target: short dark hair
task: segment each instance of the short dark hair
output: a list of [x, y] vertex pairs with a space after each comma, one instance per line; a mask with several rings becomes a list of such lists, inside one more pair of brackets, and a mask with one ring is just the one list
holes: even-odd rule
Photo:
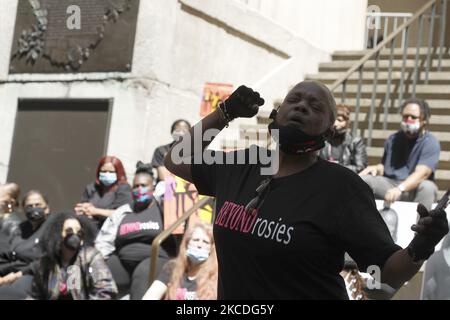
[[400, 107], [400, 113], [404, 113], [403, 112], [407, 105], [412, 104], [417, 104], [420, 108], [421, 114], [427, 123], [431, 115], [431, 111], [429, 106], [427, 102], [424, 100], [416, 98], [411, 98], [409, 99], [405, 100], [401, 106]]
[[34, 194], [38, 195], [43, 199], [47, 206], [49, 205], [49, 201], [47, 195], [38, 190], [29, 190], [24, 196], [22, 200], [22, 207], [25, 207], [25, 203], [28, 198], [32, 195]]
[[181, 119], [176, 120], [172, 125], [171, 128], [171, 133], [173, 133], [173, 130], [174, 132], [176, 126], [179, 124], [184, 122], [185, 123], [190, 127], [191, 127], [191, 125], [187, 120]]
[[150, 163], [146, 164], [141, 161], [138, 161], [136, 165], [136, 168], [135, 175], [140, 174], [145, 174], [150, 175], [152, 179], [154, 179], [153, 168], [151, 164]]

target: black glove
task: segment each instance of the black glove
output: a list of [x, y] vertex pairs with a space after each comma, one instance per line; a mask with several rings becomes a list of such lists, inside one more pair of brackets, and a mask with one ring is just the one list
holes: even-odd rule
[[226, 99], [223, 105], [223, 110], [228, 117], [232, 120], [239, 117], [250, 118], [254, 116], [258, 113], [259, 106], [263, 105], [265, 101], [261, 98], [259, 93], [252, 90], [252, 89], [242, 85], [232, 93], [230, 97]]
[[417, 208], [420, 218], [417, 223], [410, 228], [417, 233], [407, 248], [409, 254], [415, 262], [428, 259], [434, 252], [435, 247], [449, 231], [449, 228], [445, 210], [443, 209], [434, 209], [429, 212], [422, 204], [419, 204]]

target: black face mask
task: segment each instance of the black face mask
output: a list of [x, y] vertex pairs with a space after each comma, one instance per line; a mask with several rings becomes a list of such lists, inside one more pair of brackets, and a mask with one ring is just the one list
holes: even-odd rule
[[37, 222], [43, 220], [45, 217], [45, 210], [44, 208], [36, 207], [29, 207], [25, 209], [25, 214], [28, 220], [32, 222]]
[[297, 155], [302, 154], [313, 151], [319, 150], [323, 148], [325, 144], [325, 138], [323, 134], [318, 136], [312, 136], [307, 134], [300, 129], [295, 127], [289, 126], [282, 126], [278, 124], [276, 120], [277, 110], [273, 110], [270, 116], [270, 118], [274, 120], [269, 126], [269, 130], [270, 132], [275, 129], [278, 129], [278, 140], [275, 135], [273, 135], [274, 139], [279, 143], [281, 149], [285, 154], [292, 155]]
[[64, 242], [65, 247], [69, 249], [74, 251], [78, 251], [81, 246], [81, 239], [79, 235], [77, 234], [69, 234], [64, 238]]

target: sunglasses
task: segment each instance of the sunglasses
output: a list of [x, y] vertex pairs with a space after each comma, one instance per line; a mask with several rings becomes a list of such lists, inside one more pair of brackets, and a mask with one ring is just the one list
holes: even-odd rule
[[262, 204], [265, 198], [270, 190], [270, 182], [274, 179], [271, 177], [262, 181], [256, 190], [256, 196], [252, 199], [250, 201], [245, 207], [245, 211], [249, 212], [251, 210], [257, 210]]

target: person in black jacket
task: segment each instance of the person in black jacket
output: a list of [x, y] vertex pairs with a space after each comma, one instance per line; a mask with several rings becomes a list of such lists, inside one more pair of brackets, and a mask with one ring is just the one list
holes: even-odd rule
[[349, 129], [350, 127], [350, 109], [345, 105], [336, 105], [337, 115], [334, 125], [334, 135], [329, 140], [325, 142], [325, 146], [320, 153], [320, 157], [331, 162], [338, 163], [342, 165], [356, 173], [360, 172], [367, 167], [367, 154], [365, 145], [362, 138], [353, 135]]
[[0, 249], [0, 299], [24, 299], [31, 287], [32, 277], [31, 275], [32, 271], [31, 265], [33, 261], [40, 259], [43, 253], [39, 244], [43, 236], [47, 224], [49, 220], [50, 209], [47, 198], [40, 191], [32, 190], [25, 195], [22, 204], [27, 220], [21, 223], [17, 229], [10, 238], [8, 247]]

